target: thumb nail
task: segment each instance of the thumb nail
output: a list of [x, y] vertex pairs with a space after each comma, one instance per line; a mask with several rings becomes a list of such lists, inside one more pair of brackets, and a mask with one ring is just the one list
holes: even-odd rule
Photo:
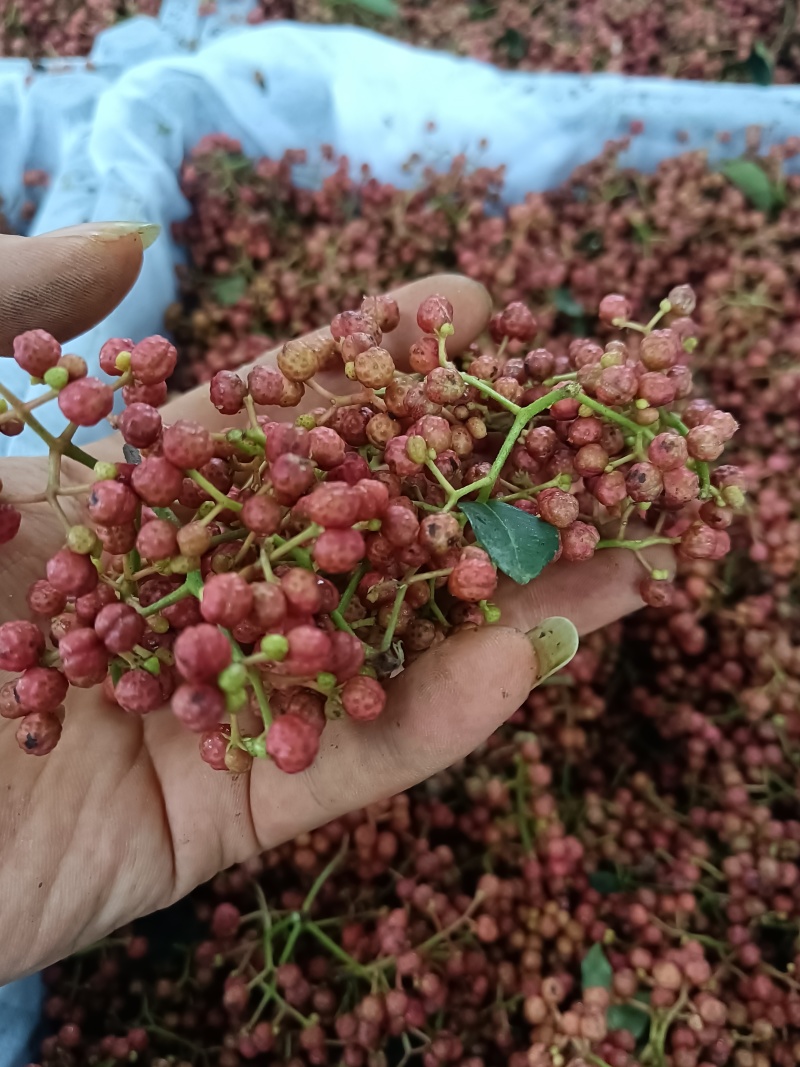
[[107, 221], [109, 222], [90, 222], [60, 229], [39, 236], [49, 238], [80, 237], [103, 242], [116, 241], [135, 234], [139, 236], [144, 249], [149, 248], [160, 234], [161, 228], [158, 224], [137, 222]]
[[579, 639], [578, 631], [571, 621], [562, 617], [552, 617], [544, 620], [526, 634], [535, 652], [537, 661], [537, 676], [534, 688], [568, 664], [578, 651]]

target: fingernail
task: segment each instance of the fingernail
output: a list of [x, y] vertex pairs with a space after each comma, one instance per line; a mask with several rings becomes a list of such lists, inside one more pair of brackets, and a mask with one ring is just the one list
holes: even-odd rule
[[99, 241], [115, 241], [138, 233], [144, 249], [149, 248], [160, 234], [161, 228], [159, 224], [136, 222], [108, 221], [110, 222], [90, 222], [57, 230], [41, 236], [46, 237], [79, 237], [88, 238]]
[[534, 649], [537, 660], [537, 678], [534, 688], [568, 664], [576, 654], [579, 644], [579, 637], [577, 629], [571, 621], [562, 617], [553, 617], [544, 620], [526, 635]]

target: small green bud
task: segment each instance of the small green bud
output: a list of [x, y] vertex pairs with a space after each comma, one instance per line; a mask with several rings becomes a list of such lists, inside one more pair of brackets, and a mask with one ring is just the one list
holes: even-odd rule
[[578, 411], [578, 416], [582, 418], [587, 418], [591, 417], [595, 414], [592, 409], [586, 405], [581, 404]]
[[672, 309], [672, 305], [669, 299], [665, 298], [666, 299], [662, 299], [659, 305], [659, 310], [665, 314], [670, 312]]
[[328, 672], [322, 672], [317, 675], [316, 682], [318, 689], [323, 693], [329, 694], [336, 688], [336, 677], [332, 674]]
[[153, 655], [144, 660], [141, 665], [143, 669], [155, 676], [159, 676], [161, 669], [161, 664], [157, 656]]
[[308, 413], [296, 417], [295, 424], [298, 428], [309, 430], [316, 428], [316, 420], [314, 416]]
[[684, 350], [691, 354], [695, 350], [698, 344], [698, 339], [693, 337], [689, 337], [684, 340], [683, 343]]
[[69, 380], [69, 375], [67, 369], [61, 366], [57, 366], [48, 369], [43, 376], [44, 383], [49, 386], [52, 390], [59, 391], [65, 387]]
[[345, 376], [350, 380], [353, 381], [357, 380], [355, 367], [355, 363], [351, 361], [346, 363], [344, 369]]
[[664, 581], [669, 580], [670, 576], [669, 571], [662, 569], [654, 569], [651, 573], [652, 578], [657, 581]]
[[89, 528], [83, 525], [76, 525], [71, 527], [67, 535], [67, 547], [72, 551], [81, 555], [90, 555], [97, 544], [97, 538], [95, 533]]
[[406, 446], [406, 453], [413, 463], [424, 464], [427, 458], [427, 445], [424, 438], [419, 435], [413, 435], [408, 438]]
[[729, 486], [722, 490], [722, 496], [726, 504], [733, 508], [741, 508], [745, 502], [745, 495], [741, 489], [737, 486]]
[[215, 501], [211, 500], [207, 500], [202, 502], [196, 513], [196, 517], [198, 520], [203, 519], [217, 506]]
[[128, 351], [122, 351], [115, 357], [115, 366], [120, 372], [124, 373], [130, 369], [131, 361], [131, 353]]
[[249, 753], [253, 758], [260, 759], [266, 758], [266, 736], [263, 734], [254, 738], [242, 738], [241, 744], [245, 751]]
[[242, 709], [247, 704], [247, 694], [244, 689], [240, 689], [233, 692], [225, 692], [226, 709], [229, 713], [234, 714]]
[[247, 672], [245, 667], [240, 663], [233, 663], [220, 672], [218, 679], [218, 685], [225, 693], [236, 693], [244, 688], [247, 678]]
[[501, 612], [498, 606], [488, 601], [481, 601], [479, 605], [487, 624], [493, 624], [498, 622], [501, 617]]
[[97, 480], [112, 480], [116, 478], [118, 474], [118, 470], [115, 464], [103, 461], [98, 461], [93, 468], [95, 476]]
[[365, 664], [359, 672], [360, 675], [377, 679], [377, 673], [373, 667]]
[[175, 663], [175, 658], [173, 652], [167, 648], [160, 648], [156, 650], [155, 655], [162, 664], [166, 666], [173, 666]]
[[437, 336], [440, 338], [446, 338], [454, 334], [454, 325], [451, 323], [444, 323], [437, 332]]
[[164, 634], [169, 630], [170, 625], [167, 619], [160, 615], [156, 615], [148, 616], [145, 621], [148, 628], [153, 632], [159, 634]]
[[648, 401], [642, 398], [638, 398], [635, 402], [635, 407], [639, 410], [645, 410], [650, 406]]
[[235, 444], [243, 440], [244, 436], [244, 431], [238, 427], [227, 431], [226, 438], [229, 442]]
[[38, 377], [34, 375], [29, 375], [29, 381], [30, 385], [35, 386], [43, 384], [43, 379]]
[[268, 634], [262, 639], [260, 647], [262, 652], [271, 660], [278, 662], [283, 661], [288, 653], [289, 647], [288, 641], [283, 635], [275, 634]]
[[5, 414], [8, 410], [8, 404], [5, 399], [0, 398], [0, 415]]

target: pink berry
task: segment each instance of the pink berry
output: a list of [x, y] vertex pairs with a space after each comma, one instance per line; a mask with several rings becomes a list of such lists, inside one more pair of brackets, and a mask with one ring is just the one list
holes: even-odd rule
[[280, 625], [285, 617], [287, 610], [287, 603], [283, 591], [278, 584], [264, 582], [257, 582], [250, 585], [253, 602], [253, 615], [263, 633]]
[[10, 542], [18, 533], [21, 523], [21, 513], [12, 505], [0, 502], [0, 545]]
[[226, 770], [226, 755], [228, 750], [229, 738], [225, 731], [227, 727], [220, 726], [206, 731], [200, 739], [200, 755], [202, 760], [215, 770]]
[[302, 676], [314, 676], [320, 672], [329, 670], [332, 650], [330, 638], [326, 633], [312, 625], [303, 624], [292, 629], [288, 634], [289, 654], [285, 663], [290, 672]]
[[98, 614], [104, 606], [117, 603], [116, 592], [106, 584], [97, 584], [93, 590], [76, 598], [75, 603], [75, 616], [80, 623], [86, 626], [93, 625]]
[[131, 353], [135, 343], [130, 339], [111, 338], [102, 345], [99, 355], [99, 365], [106, 374], [116, 377], [121, 376], [123, 370], [118, 367], [116, 361], [118, 356], [124, 352]]
[[129, 605], [116, 601], [101, 608], [94, 620], [94, 630], [110, 653], [117, 654], [132, 651], [135, 645], [141, 643], [145, 632], [145, 622], [141, 615]]
[[45, 644], [44, 635], [34, 623], [24, 620], [15, 620], [0, 625], [0, 669], [8, 671], [20, 672], [36, 666], [39, 657], [44, 650]]
[[435, 338], [431, 336], [424, 336], [412, 344], [409, 351], [409, 361], [411, 369], [416, 372], [427, 375], [439, 365], [439, 359], [438, 344]]
[[246, 385], [238, 375], [231, 371], [221, 370], [216, 373], [210, 382], [210, 399], [215, 408], [221, 413], [227, 415], [234, 415], [241, 410], [247, 391]]
[[193, 420], [183, 419], [164, 429], [162, 438], [163, 456], [176, 467], [185, 470], [201, 468], [212, 459], [215, 453], [215, 446], [210, 434], [203, 426]]
[[357, 333], [370, 335], [373, 339], [372, 343], [377, 344], [380, 340], [380, 331], [372, 317], [360, 311], [344, 311], [334, 316], [330, 323], [331, 334], [334, 340], [338, 341]]
[[[284, 378], [280, 371], [275, 367], [259, 364], [250, 370], [247, 380], [247, 390], [255, 403], [260, 406], [274, 406], [279, 404], [284, 391]], [[230, 387], [227, 383], [230, 379], [223, 379], [225, 391], [230, 389], [230, 406], [234, 404], [238, 389], [235, 381]], [[222, 411], [233, 415], [235, 412]], [[219, 407], [216, 401], [211, 400]], [[219, 372], [229, 374], [232, 372]], [[219, 397], [224, 397], [220, 392]]]
[[87, 509], [93, 521], [102, 525], [120, 525], [133, 521], [137, 513], [139, 501], [135, 492], [128, 486], [118, 481], [104, 480], [94, 483], [87, 499]]
[[144, 339], [134, 346], [131, 352], [130, 368], [136, 380], [145, 385], [156, 385], [167, 380], [173, 372], [177, 363], [177, 352], [174, 346], [166, 339], [160, 336], [152, 336]]
[[358, 530], [329, 529], [320, 534], [313, 547], [314, 560], [322, 571], [332, 574], [342, 574], [350, 572], [356, 568], [365, 555], [366, 549], [363, 535]]
[[450, 302], [445, 297], [438, 295], [432, 295], [424, 300], [419, 306], [416, 317], [417, 324], [422, 331], [427, 334], [433, 334], [445, 324], [453, 324], [453, 308]]
[[361, 304], [361, 313], [374, 320], [381, 331], [390, 332], [398, 327], [400, 320], [400, 311], [397, 301], [388, 295], [365, 296]]
[[319, 468], [323, 470], [330, 470], [337, 466], [344, 460], [346, 448], [345, 443], [339, 434], [327, 425], [310, 429], [308, 436], [310, 448], [310, 456]]
[[581, 521], [577, 521], [561, 532], [561, 538], [562, 558], [570, 562], [578, 562], [590, 559], [594, 554], [596, 545], [600, 538], [600, 532], [592, 525]]
[[386, 693], [378, 681], [368, 676], [359, 676], [350, 679], [343, 687], [341, 697], [344, 710], [350, 718], [359, 721], [370, 721], [378, 717], [384, 709], [386, 701]]
[[638, 397], [644, 400], [653, 407], [659, 407], [671, 404], [676, 396], [676, 387], [674, 381], [661, 372], [649, 372], [640, 376], [638, 386]]
[[697, 474], [685, 467], [666, 471], [663, 475], [665, 504], [669, 507], [679, 507], [697, 498], [699, 491], [699, 479]]
[[121, 708], [128, 713], [142, 715], [150, 713], [160, 707], [163, 702], [161, 686], [157, 677], [142, 669], [134, 669], [127, 672], [121, 676], [114, 689], [114, 695]]
[[316, 574], [301, 567], [292, 567], [280, 578], [280, 585], [285, 597], [293, 611], [300, 614], [313, 615], [321, 610], [322, 598], [322, 580]]
[[122, 394], [123, 402], [127, 405], [142, 404], [156, 408], [163, 404], [166, 399], [168, 391], [166, 383], [162, 382], [152, 385], [146, 385], [135, 381], [123, 387]]
[[304, 502], [305, 510], [311, 521], [329, 529], [342, 529], [352, 526], [359, 518], [362, 498], [356, 489], [342, 482], [324, 482], [317, 485]]
[[330, 669], [340, 684], [358, 674], [364, 663], [365, 655], [364, 645], [355, 635], [340, 631], [335, 631], [331, 636], [332, 656]]
[[675, 592], [675, 586], [669, 581], [648, 577], [641, 582], [639, 589], [643, 601], [649, 606], [656, 608], [666, 608], [672, 603]]
[[409, 439], [408, 435], [403, 434], [393, 438], [386, 446], [384, 453], [384, 459], [391, 471], [401, 478], [409, 477], [422, 471], [423, 463], [412, 460], [409, 456], [407, 450]]
[[269, 536], [277, 532], [281, 522], [283, 513], [281, 507], [273, 497], [264, 495], [259, 495], [250, 498], [245, 502], [240, 517], [247, 529], [261, 536]]
[[708, 559], [713, 558], [717, 550], [717, 531], [701, 522], [694, 522], [682, 536], [679, 548], [680, 556], [689, 559]]
[[609, 325], [614, 325], [615, 320], [629, 320], [632, 313], [631, 305], [628, 299], [624, 295], [618, 294], [608, 294], [600, 302], [598, 310], [598, 315], [599, 319]]
[[142, 558], [151, 561], [165, 560], [179, 554], [176, 527], [168, 521], [156, 518], [142, 525], [136, 538], [136, 547]]
[[18, 335], [13, 341], [13, 357], [19, 366], [34, 378], [43, 378], [46, 371], [56, 366], [61, 356], [61, 346], [46, 330], [34, 329]]
[[286, 714], [276, 719], [269, 728], [266, 741], [266, 750], [280, 770], [290, 774], [299, 773], [307, 769], [313, 762], [319, 749], [319, 734], [312, 724], [297, 715]]
[[292, 453], [285, 453], [277, 458], [270, 466], [270, 475], [275, 491], [287, 500], [294, 501], [310, 489], [315, 481], [315, 468], [313, 463], [309, 460]]
[[183, 629], [176, 639], [173, 649], [177, 668], [184, 678], [191, 681], [198, 679], [203, 681], [216, 679], [218, 675], [231, 661], [231, 646], [224, 634], [215, 626], [205, 622]]
[[703, 461], [713, 461], [721, 455], [724, 449], [724, 441], [712, 425], [702, 424], [689, 430], [685, 440], [689, 453], [693, 458]]
[[547, 522], [559, 528], [564, 528], [570, 525], [577, 518], [579, 511], [579, 505], [576, 498], [560, 489], [553, 487], [539, 493], [536, 500], [540, 516]]
[[68, 383], [58, 394], [58, 405], [63, 415], [71, 422], [84, 427], [94, 426], [111, 413], [113, 406], [113, 392], [110, 386], [93, 377], [86, 377]]
[[625, 476], [621, 470], [614, 470], [610, 472], [601, 474], [591, 486], [590, 490], [593, 496], [604, 506], [610, 508], [620, 504], [627, 498], [627, 492]]
[[638, 381], [632, 366], [621, 365], [607, 367], [601, 371], [596, 388], [596, 396], [604, 405], [619, 406], [629, 403], [636, 395]]
[[712, 427], [723, 441], [729, 441], [734, 435], [738, 428], [738, 424], [731, 414], [725, 411], [717, 410], [713, 410], [703, 419], [703, 424]]
[[30, 610], [35, 614], [50, 618], [62, 612], [67, 604], [67, 596], [44, 579], [39, 579], [30, 586], [27, 595], [27, 603]]
[[648, 448], [648, 456], [651, 462], [661, 471], [673, 470], [684, 465], [688, 457], [688, 450], [686, 442], [683, 437], [676, 433], [666, 432], [658, 435], [652, 440]]
[[315, 375], [319, 368], [319, 355], [313, 346], [303, 339], [293, 339], [284, 344], [277, 357], [277, 364], [280, 371], [289, 381], [301, 383], [307, 381]]
[[518, 300], [507, 305], [496, 318], [496, 323], [490, 323], [490, 331], [495, 341], [500, 342], [503, 337], [524, 342], [531, 342], [536, 335], [537, 321], [527, 306]]
[[463, 558], [457, 563], [448, 578], [448, 590], [457, 599], [472, 602], [488, 599], [493, 595], [496, 589], [498, 580], [496, 572], [490, 559], [482, 552], [480, 556]]
[[176, 500], [183, 484], [183, 473], [163, 456], [152, 455], [144, 458], [134, 469], [131, 479], [132, 487], [141, 499], [150, 506], [168, 506]]
[[32, 712], [20, 720], [16, 733], [17, 744], [26, 753], [38, 756], [42, 756], [51, 752], [56, 746], [61, 735], [62, 724], [56, 715], [42, 712]]
[[662, 474], [658, 467], [652, 463], [642, 462], [633, 465], [628, 472], [626, 479], [626, 486], [627, 492], [631, 499], [638, 503], [656, 501], [663, 490], [664, 482]]
[[681, 350], [680, 340], [675, 332], [670, 329], [659, 329], [654, 331], [642, 339], [639, 355], [642, 363], [650, 371], [665, 371], [676, 363]]
[[203, 587], [200, 608], [201, 614], [206, 622], [229, 628], [241, 622], [249, 615], [253, 605], [253, 596], [249, 585], [239, 574], [231, 572], [213, 575], [206, 580]]
[[68, 681], [61, 672], [53, 668], [33, 667], [25, 671], [16, 681], [15, 690], [17, 699], [21, 705], [29, 711], [46, 712], [54, 712], [64, 702], [68, 689]]
[[204, 732], [210, 730], [225, 715], [225, 701], [219, 689], [214, 686], [206, 684], [183, 684], [177, 688], [171, 699], [171, 708], [174, 715], [189, 729], [196, 732]]
[[89, 688], [102, 682], [108, 669], [108, 653], [105, 647], [93, 629], [82, 627], [71, 630], [62, 637], [59, 643], [59, 653], [61, 658], [63, 671], [71, 684], [80, 688]]

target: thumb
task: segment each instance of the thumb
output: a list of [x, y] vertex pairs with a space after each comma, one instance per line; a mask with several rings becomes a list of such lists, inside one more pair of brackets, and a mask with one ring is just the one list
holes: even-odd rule
[[106, 317], [120, 302], [135, 282], [142, 265], [143, 252], [158, 237], [159, 229], [157, 225], [129, 222], [101, 222], [85, 224], [31, 238], [0, 235], [0, 355], [10, 354], [14, 337], [28, 329], [44, 328], [63, 342], [86, 331]]
[[490, 626], [454, 636], [426, 653], [390, 684], [387, 708], [374, 723], [331, 722], [323, 735], [323, 746], [312, 768], [300, 775], [287, 777], [271, 765], [255, 768], [251, 778], [251, 808], [254, 827], [261, 847], [269, 847], [344, 813], [398, 793], [466, 756], [513, 714], [534, 687], [573, 658], [579, 640], [574, 625], [564, 618], [546, 619], [528, 634], [500, 626]]

